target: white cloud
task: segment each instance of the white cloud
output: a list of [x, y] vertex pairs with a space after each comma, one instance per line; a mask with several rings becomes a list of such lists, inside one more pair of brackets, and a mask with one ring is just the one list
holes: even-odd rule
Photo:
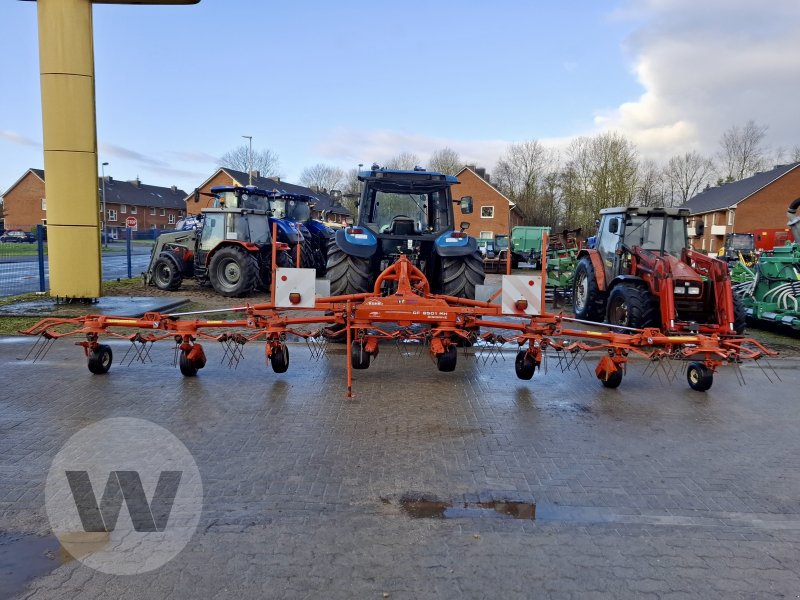
[[7, 130], [2, 130], [0, 133], [0, 139], [19, 145], [39, 148], [43, 147], [41, 143], [26, 137], [16, 132]]

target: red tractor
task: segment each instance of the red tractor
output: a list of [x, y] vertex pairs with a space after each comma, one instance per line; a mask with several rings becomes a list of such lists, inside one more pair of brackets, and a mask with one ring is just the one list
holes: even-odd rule
[[[746, 316], [744, 307], [732, 291], [728, 268], [725, 262], [690, 249], [687, 236], [688, 209], [629, 207], [602, 209], [594, 248], [580, 250], [574, 280], [573, 297], [574, 313], [577, 318], [592, 321], [605, 321], [613, 325], [635, 328], [656, 327], [667, 333], [714, 333], [728, 335], [740, 335], [744, 332]], [[702, 235], [702, 222], [698, 226]]]

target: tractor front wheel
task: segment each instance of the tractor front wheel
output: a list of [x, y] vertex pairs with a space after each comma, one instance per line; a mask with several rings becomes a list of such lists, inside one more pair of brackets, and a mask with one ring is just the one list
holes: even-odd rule
[[437, 358], [437, 367], [440, 372], [451, 372], [455, 370], [458, 352], [456, 345], [451, 345], [441, 354]]
[[632, 285], [620, 284], [611, 291], [608, 300], [608, 310], [607, 319], [609, 324], [639, 329], [650, 326], [659, 326], [659, 315], [655, 301], [647, 288]]
[[153, 268], [152, 280], [155, 286], [159, 289], [167, 291], [174, 291], [180, 288], [182, 281], [182, 273], [173, 260], [164, 256], [160, 256], [155, 262]]
[[703, 364], [698, 362], [691, 362], [687, 369], [687, 380], [692, 390], [699, 391], [706, 391], [712, 387], [713, 381], [713, 372]]
[[518, 378], [522, 380], [528, 380], [532, 379], [535, 371], [536, 363], [526, 350], [520, 350], [517, 355], [515, 361], [515, 372]]
[[247, 295], [256, 288], [258, 281], [258, 261], [254, 256], [235, 246], [229, 246], [219, 250], [211, 259], [209, 271], [210, 282], [217, 293], [227, 297], [235, 297]]
[[330, 282], [330, 296], [346, 295], [369, 292], [371, 288], [370, 260], [346, 254], [332, 239], [328, 249], [327, 266], [327, 277]]
[[475, 299], [476, 286], [484, 284], [485, 276], [483, 259], [479, 251], [470, 255], [453, 257], [441, 257], [441, 263], [442, 293], [449, 296], [471, 299]]
[[289, 353], [288, 348], [284, 343], [280, 347], [274, 348], [270, 358], [270, 362], [273, 372], [278, 373], [284, 373], [288, 370], [289, 362]]
[[578, 263], [575, 269], [573, 285], [573, 306], [575, 317], [582, 320], [597, 321], [602, 321], [604, 314], [604, 299], [597, 283], [595, 270], [590, 258], [586, 255]]
[[734, 294], [733, 299], [734, 317], [733, 322], [735, 331], [737, 335], [743, 335], [747, 324], [747, 316], [746, 309], [740, 297]]
[[108, 372], [112, 364], [113, 358], [113, 354], [111, 349], [108, 345], [100, 344], [89, 354], [87, 366], [90, 372], [94, 374], [104, 374]]

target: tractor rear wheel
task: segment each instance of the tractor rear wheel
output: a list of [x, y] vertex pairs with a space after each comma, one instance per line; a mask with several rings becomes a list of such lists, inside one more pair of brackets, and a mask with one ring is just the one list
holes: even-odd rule
[[331, 296], [355, 294], [371, 291], [371, 285], [370, 260], [366, 258], [361, 258], [346, 254], [332, 239], [328, 247], [327, 268], [327, 277], [330, 282], [330, 292]]
[[518, 378], [524, 380], [531, 380], [534, 374], [536, 365], [534, 360], [526, 350], [520, 350], [517, 355], [515, 361], [515, 372]]
[[591, 321], [602, 321], [604, 316], [604, 294], [599, 290], [595, 270], [591, 260], [588, 256], [584, 256], [578, 263], [575, 269], [573, 285], [573, 308], [576, 318]]
[[706, 391], [712, 387], [713, 381], [713, 374], [703, 363], [697, 362], [692, 362], [688, 365], [687, 372], [687, 380], [691, 388], [696, 391]]
[[159, 289], [167, 291], [174, 291], [180, 288], [182, 281], [182, 273], [176, 264], [172, 259], [165, 256], [160, 256], [155, 262], [153, 268], [152, 280], [155, 286]]
[[113, 354], [110, 346], [104, 344], [100, 344], [89, 354], [87, 365], [91, 373], [96, 374], [104, 374], [108, 372], [111, 366], [113, 359]]
[[229, 246], [219, 250], [211, 259], [209, 271], [210, 282], [217, 293], [227, 297], [243, 296], [251, 292], [256, 288], [258, 281], [258, 261], [254, 256], [235, 246]]
[[288, 347], [283, 343], [280, 347], [274, 349], [270, 357], [270, 362], [273, 372], [278, 373], [283, 373], [288, 370], [289, 362], [289, 354]]
[[659, 325], [659, 314], [657, 310], [657, 305], [647, 288], [639, 286], [624, 284], [620, 284], [611, 291], [608, 300], [608, 310], [607, 319], [610, 324], [639, 329], [646, 327]]
[[737, 335], [743, 335], [747, 324], [747, 316], [746, 309], [740, 297], [734, 294], [733, 299], [734, 317], [733, 319], [734, 329]]
[[455, 370], [458, 352], [456, 345], [451, 345], [441, 354], [437, 358], [437, 367], [440, 372], [451, 372]]
[[477, 285], [483, 285], [485, 279], [484, 264], [480, 252], [476, 252], [470, 255], [454, 257], [441, 257], [441, 265], [442, 293], [449, 296], [474, 299]]

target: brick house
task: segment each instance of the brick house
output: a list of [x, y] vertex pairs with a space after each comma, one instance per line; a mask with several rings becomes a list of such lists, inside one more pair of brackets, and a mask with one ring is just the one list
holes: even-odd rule
[[[302, 194], [312, 198], [311, 218], [343, 223], [345, 217], [350, 214], [348, 210], [334, 201], [328, 193], [298, 185], [283, 182], [277, 177], [269, 178], [260, 176], [257, 172], [253, 172], [252, 185], [258, 188], [266, 190], [276, 190], [282, 193]], [[247, 173], [225, 167], [221, 167], [198, 187], [199, 191], [209, 193], [211, 188], [217, 186], [235, 186], [240, 187], [249, 185], [250, 178]], [[194, 193], [185, 197], [185, 205], [187, 214], [196, 215], [204, 208], [213, 206], [214, 199], [209, 196], [201, 195], [199, 202], [194, 202]], [[322, 219], [324, 211], [326, 219]]]
[[[98, 212], [102, 211], [102, 191], [105, 186], [106, 222], [107, 231], [111, 237], [121, 237], [128, 218], [133, 217], [137, 223], [132, 229], [141, 231], [147, 229], [168, 229], [173, 227], [176, 221], [184, 215], [184, 200], [186, 193], [175, 186], [165, 187], [143, 184], [138, 178], [130, 181], [118, 181], [106, 175], [104, 187], [102, 178], [98, 178]], [[47, 224], [45, 188], [45, 172], [40, 169], [28, 169], [3, 195], [5, 222], [6, 229], [17, 229], [29, 231], [38, 224]]]
[[474, 209], [472, 214], [464, 215], [455, 205], [455, 217], [456, 225], [463, 221], [469, 222], [470, 226], [468, 231], [471, 236], [478, 238], [492, 238], [498, 234], [509, 233], [509, 218], [512, 226], [522, 225], [523, 215], [510, 200], [489, 183], [489, 178], [484, 169], [467, 164], [456, 176], [460, 184], [452, 188], [452, 193], [454, 200], [466, 196], [472, 196]]
[[[800, 162], [787, 165], [779, 165], [769, 171], [761, 172], [742, 180], [707, 189], [688, 200], [681, 208], [690, 208], [694, 220], [702, 220], [704, 224], [703, 236], [691, 236], [692, 245], [698, 251], [714, 254], [722, 247], [727, 233], [753, 233], [758, 237], [760, 230], [773, 229], [785, 229], [788, 233], [786, 212], [790, 203], [800, 196]], [[690, 228], [690, 235], [696, 232], [696, 228]]]

